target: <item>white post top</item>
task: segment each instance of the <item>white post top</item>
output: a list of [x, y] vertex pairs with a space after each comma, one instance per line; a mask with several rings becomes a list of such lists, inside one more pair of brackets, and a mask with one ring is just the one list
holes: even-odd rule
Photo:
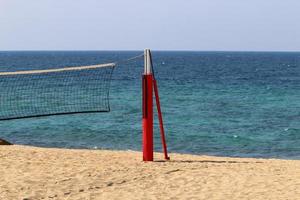
[[152, 57], [151, 59], [150, 49], [145, 49], [144, 52], [144, 74], [147, 75], [152, 74], [152, 70], [151, 61]]

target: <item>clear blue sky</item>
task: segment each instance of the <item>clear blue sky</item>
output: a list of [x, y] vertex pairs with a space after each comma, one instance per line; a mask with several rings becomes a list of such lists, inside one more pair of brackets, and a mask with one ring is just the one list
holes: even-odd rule
[[0, 0], [0, 50], [141, 50], [145, 48], [151, 48], [157, 50], [221, 50], [278, 51], [300, 51], [300, 0], [147, 0], [22, 0]]

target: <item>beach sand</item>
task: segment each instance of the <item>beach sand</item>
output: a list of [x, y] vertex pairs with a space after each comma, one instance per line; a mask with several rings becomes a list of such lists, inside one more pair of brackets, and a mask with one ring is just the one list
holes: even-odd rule
[[162, 154], [155, 154], [156, 162], [141, 162], [141, 152], [123, 151], [55, 149], [14, 145], [12, 146], [0, 146], [0, 200], [28, 199], [135, 199], [253, 199], [257, 200], [262, 199], [300, 199], [300, 160], [287, 160], [240, 158], [217, 157], [176, 154], [171, 154], [171, 161], [164, 162]]

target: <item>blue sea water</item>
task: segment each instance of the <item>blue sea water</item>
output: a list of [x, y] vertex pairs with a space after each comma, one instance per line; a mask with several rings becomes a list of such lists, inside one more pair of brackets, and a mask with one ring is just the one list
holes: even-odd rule
[[[153, 52], [153, 60], [160, 93], [168, 147], [170, 152], [201, 154], [224, 156], [300, 159], [300, 53], [294, 52], [162, 52]], [[126, 63], [121, 63], [115, 68], [111, 84], [110, 97], [111, 112], [107, 113], [69, 115], [6, 121], [0, 121], [0, 137], [15, 143], [21, 144], [50, 147], [75, 148], [124, 149], [141, 150], [141, 75], [143, 71], [143, 58]], [[0, 71], [10, 71], [53, 68], [94, 64], [116, 61], [128, 58], [142, 53], [133, 51], [113, 51], [57, 52], [0, 52]], [[155, 150], [161, 151], [158, 125], [156, 117], [155, 124]]]

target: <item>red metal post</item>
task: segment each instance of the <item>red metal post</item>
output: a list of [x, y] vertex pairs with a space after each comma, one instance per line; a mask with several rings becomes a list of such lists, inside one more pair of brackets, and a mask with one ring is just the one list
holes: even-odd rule
[[163, 148], [165, 159], [169, 160], [167, 151], [167, 147], [165, 137], [163, 123], [162, 114], [160, 106], [160, 102], [159, 97], [157, 83], [153, 74], [152, 75], [153, 71], [151, 53], [149, 49], [145, 49], [144, 56], [145, 61], [144, 72], [142, 79], [143, 80], [142, 85], [143, 96], [142, 100], [143, 104], [143, 111], [142, 109], [143, 115], [142, 123], [143, 129], [143, 161], [153, 161], [153, 86], [156, 100], [156, 105], [158, 113], [161, 137]]
[[142, 121], [143, 131], [143, 161], [153, 161], [153, 83], [153, 79], [152, 74], [144, 74], [142, 78], [143, 80], [143, 86], [142, 91], [143, 89], [143, 100], [142, 98], [143, 106], [143, 117]]

